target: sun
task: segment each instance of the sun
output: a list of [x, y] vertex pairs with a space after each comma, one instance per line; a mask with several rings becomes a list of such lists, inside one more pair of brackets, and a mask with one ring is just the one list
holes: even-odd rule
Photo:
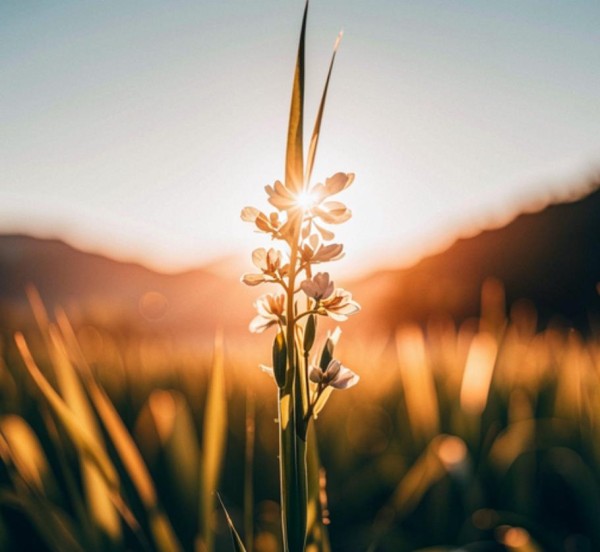
[[316, 197], [310, 190], [305, 190], [296, 195], [295, 203], [305, 211], [311, 209], [315, 205], [316, 201]]

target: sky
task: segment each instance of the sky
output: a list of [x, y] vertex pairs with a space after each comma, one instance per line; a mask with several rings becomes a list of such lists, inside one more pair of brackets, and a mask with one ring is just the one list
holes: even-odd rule
[[[268, 209], [263, 186], [283, 178], [286, 134], [292, 78], [303, 6], [302, 0], [107, 1], [103, 2], [5, 0], [0, 3], [0, 233], [22, 232], [42, 237], [59, 237], [83, 249], [137, 261], [165, 271], [180, 270], [229, 255], [246, 254], [270, 242], [238, 219], [245, 205]], [[348, 252], [341, 268], [360, 274], [378, 264], [401, 265], [476, 228], [497, 225], [531, 203], [561, 193], [600, 167], [600, 3], [596, 0], [505, 0], [501, 2], [365, 0], [312, 0], [307, 31], [306, 132], [311, 130], [334, 41], [341, 28], [344, 32], [331, 83], [314, 174], [317, 182], [339, 171], [356, 173], [355, 183], [341, 198], [353, 211], [353, 218], [336, 233]]]

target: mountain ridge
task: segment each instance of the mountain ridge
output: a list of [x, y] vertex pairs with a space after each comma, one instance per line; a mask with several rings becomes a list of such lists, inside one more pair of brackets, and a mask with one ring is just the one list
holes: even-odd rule
[[[522, 298], [530, 300], [535, 306], [544, 325], [557, 315], [567, 323], [585, 331], [596, 321], [600, 307], [597, 285], [600, 280], [600, 181], [588, 184], [585, 196], [561, 195], [562, 201], [520, 213], [502, 226], [484, 229], [472, 236], [459, 237], [444, 250], [426, 256], [408, 267], [385, 269], [346, 283], [363, 307], [363, 312], [348, 324], [349, 329], [375, 325], [391, 327], [410, 322], [425, 324], [432, 316], [445, 315], [459, 321], [479, 315], [481, 286], [489, 278], [503, 281], [508, 305]], [[59, 238], [37, 238], [17, 233], [0, 235], [0, 310], [23, 318], [28, 307], [24, 287], [29, 283], [34, 285], [49, 308], [62, 305], [97, 323], [120, 317], [141, 331], [183, 333], [212, 333], [218, 325], [233, 331], [247, 331], [247, 324], [253, 315], [252, 302], [259, 292], [239, 284], [239, 275], [223, 276], [202, 267], [171, 273], [157, 271], [138, 262], [117, 260], [100, 253], [80, 251]]]

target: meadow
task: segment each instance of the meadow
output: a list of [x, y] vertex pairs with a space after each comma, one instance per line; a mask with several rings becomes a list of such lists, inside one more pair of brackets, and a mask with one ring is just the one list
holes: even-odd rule
[[[336, 172], [319, 182], [312, 179], [330, 78], [342, 33], [336, 39], [309, 143], [304, 144], [306, 1], [293, 80], [284, 177], [265, 187], [269, 212], [247, 205], [240, 216], [268, 245], [252, 251], [253, 272], [245, 273], [240, 280], [252, 288], [266, 284], [267, 292], [253, 297], [256, 316], [244, 323], [257, 339], [222, 328], [246, 310], [236, 289], [198, 285], [187, 292], [163, 274], [184, 308], [167, 313], [179, 322], [160, 326], [169, 304], [150, 271], [130, 263], [128, 270], [144, 278], [106, 282], [96, 269], [71, 274], [76, 285], [64, 306], [44, 297], [22, 277], [19, 246], [8, 247], [14, 293], [1, 303], [0, 368], [0, 550], [70, 552], [132, 551], [155, 552], [360, 552], [459, 551], [572, 552], [600, 550], [600, 337], [592, 315], [598, 289], [594, 264], [585, 253], [582, 263], [591, 279], [580, 280], [570, 257], [550, 264], [569, 266], [571, 276], [558, 285], [569, 309], [590, 323], [586, 336], [543, 311], [539, 321], [533, 303], [521, 300], [507, 306], [501, 281], [487, 279], [482, 285], [479, 317], [458, 320], [442, 315], [412, 323], [398, 293], [408, 290], [391, 272], [365, 282], [362, 289], [378, 287], [381, 308], [360, 322], [361, 305], [320, 266], [345, 255], [332, 230], [353, 216], [345, 204], [331, 198], [351, 186], [355, 173]], [[457, 269], [442, 277], [416, 278], [417, 290], [408, 300], [441, 313], [446, 303], [461, 303], [469, 279], [495, 274], [491, 263], [481, 275], [456, 254]], [[118, 293], [104, 302], [90, 289], [97, 317], [86, 316], [89, 305], [77, 304], [77, 293], [94, 286]], [[47, 260], [41, 281], [68, 286], [64, 262]], [[525, 250], [531, 265], [515, 262], [540, 291], [534, 256]], [[31, 315], [23, 315], [18, 293], [25, 286]], [[354, 315], [341, 342], [336, 325]], [[575, 227], [564, 222], [570, 252]], [[87, 268], [104, 266], [107, 260], [96, 256]], [[480, 248], [510, 266], [505, 258], [484, 246]], [[185, 313], [202, 321], [186, 325]], [[30, 254], [39, 273], [40, 256]], [[189, 284], [199, 274], [184, 273]], [[581, 305], [571, 290], [582, 291]]]
[[[481, 317], [458, 325], [448, 319], [433, 320], [425, 327], [403, 326], [388, 334], [364, 335], [340, 342], [339, 357], [361, 375], [360, 384], [344, 393], [336, 391], [315, 424], [319, 453], [308, 462], [318, 476], [318, 514], [307, 549], [360, 551], [437, 550], [591, 551], [600, 548], [600, 451], [598, 445], [600, 414], [600, 339], [556, 326], [538, 331], [535, 310], [525, 302], [514, 305], [506, 315], [495, 287], [484, 289]], [[167, 336], [131, 336], [109, 327], [71, 326], [63, 312], [46, 314], [38, 296], [30, 291], [35, 319], [17, 340], [8, 332], [3, 335], [0, 396], [0, 549], [5, 550], [229, 550], [233, 547], [220, 496], [249, 551], [280, 551], [277, 463], [276, 401], [272, 394], [272, 380], [257, 369], [262, 353], [219, 336], [213, 355], [180, 345]]]

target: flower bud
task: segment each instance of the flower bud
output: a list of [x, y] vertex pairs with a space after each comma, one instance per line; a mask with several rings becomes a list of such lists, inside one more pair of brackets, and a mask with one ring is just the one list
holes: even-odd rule
[[334, 343], [332, 339], [328, 337], [324, 346], [320, 359], [319, 366], [323, 372], [325, 372], [333, 358]]
[[279, 331], [276, 336], [273, 343], [272, 354], [274, 376], [279, 388], [283, 388], [285, 386], [286, 378], [287, 349], [283, 332]]
[[307, 354], [309, 353], [314, 343], [316, 331], [316, 322], [315, 317], [312, 313], [308, 318], [308, 320], [305, 328], [304, 343], [304, 353]]

